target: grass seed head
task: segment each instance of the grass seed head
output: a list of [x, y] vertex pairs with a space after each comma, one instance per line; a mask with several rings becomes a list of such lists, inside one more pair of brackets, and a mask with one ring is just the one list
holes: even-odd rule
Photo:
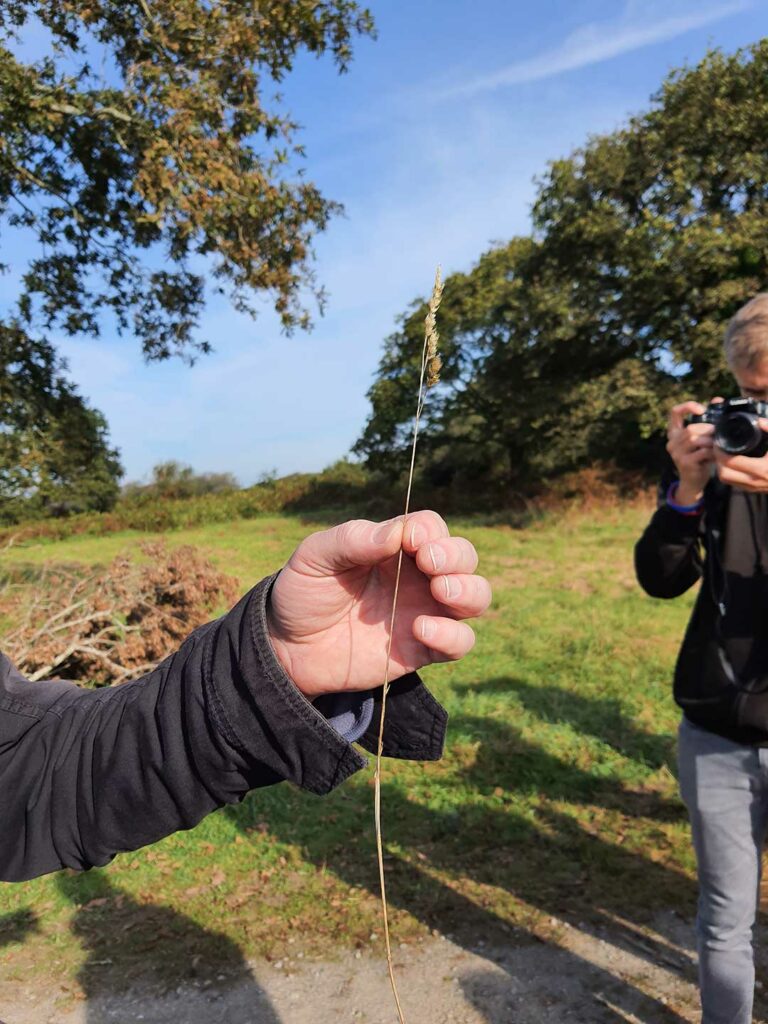
[[427, 373], [426, 387], [433, 387], [439, 380], [439, 372], [442, 365], [442, 361], [437, 350], [439, 334], [436, 328], [436, 315], [442, 298], [443, 286], [440, 267], [438, 265], [432, 292], [428, 306], [428, 312], [425, 318], [425, 357]]
[[439, 354], [437, 354], [430, 359], [429, 360], [427, 366], [427, 375], [426, 386], [429, 388], [438, 383], [440, 370], [442, 366], [442, 360]]

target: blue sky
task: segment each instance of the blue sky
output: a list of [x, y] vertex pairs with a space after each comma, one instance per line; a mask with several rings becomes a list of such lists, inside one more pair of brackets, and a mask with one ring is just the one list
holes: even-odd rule
[[179, 362], [144, 365], [136, 342], [106, 332], [102, 340], [56, 339], [83, 394], [106, 415], [130, 480], [145, 478], [155, 463], [174, 457], [202, 471], [231, 471], [246, 485], [265, 472], [317, 471], [345, 454], [360, 432], [368, 413], [367, 397], [385, 337], [411, 301], [429, 291], [437, 262], [448, 272], [469, 269], [489, 243], [528, 231], [534, 176], [544, 171], [548, 160], [567, 154], [590, 134], [610, 131], [644, 107], [670, 68], [698, 61], [711, 45], [730, 51], [768, 35], [768, 1], [759, 0], [539, 0], [534, 4], [503, 0], [369, 0], [378, 26], [378, 41], [360, 41], [349, 73], [338, 77], [330, 62], [303, 59], [282, 88], [287, 107], [304, 128], [308, 176], [347, 209], [316, 242], [316, 273], [329, 292], [328, 309], [311, 334], [285, 338], [268, 308], [255, 322], [237, 315], [221, 301], [207, 309], [201, 333], [216, 349], [191, 369]]

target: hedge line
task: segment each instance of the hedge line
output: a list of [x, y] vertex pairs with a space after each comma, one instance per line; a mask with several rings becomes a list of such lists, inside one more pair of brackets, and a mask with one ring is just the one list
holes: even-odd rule
[[383, 505], [383, 489], [360, 467], [349, 465], [343, 472], [328, 470], [318, 474], [296, 474], [242, 489], [181, 499], [142, 497], [119, 501], [112, 511], [104, 513], [86, 513], [63, 518], [54, 518], [17, 524], [0, 529], [0, 546], [10, 546], [25, 541], [39, 539], [57, 540], [78, 535], [101, 535], [128, 530], [161, 532], [288, 511], [295, 512], [337, 509], [354, 514], [376, 514]]

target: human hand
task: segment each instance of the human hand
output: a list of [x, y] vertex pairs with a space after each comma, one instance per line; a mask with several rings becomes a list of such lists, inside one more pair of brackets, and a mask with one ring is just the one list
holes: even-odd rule
[[676, 466], [680, 481], [677, 488], [676, 499], [680, 505], [694, 504], [701, 498], [710, 474], [710, 468], [715, 458], [714, 441], [714, 425], [707, 423], [694, 423], [685, 425], [684, 418], [690, 415], [702, 415], [706, 408], [693, 400], [673, 406], [669, 416], [667, 449]]
[[[744, 455], [729, 455], [716, 447], [715, 452], [715, 459], [718, 475], [721, 481], [738, 489], [755, 493], [768, 492], [768, 454], [757, 458]], [[768, 432], [768, 419], [760, 418], [757, 423], [762, 431]]]
[[301, 691], [311, 698], [330, 692], [371, 689], [384, 681], [398, 553], [402, 544], [404, 553], [390, 659], [389, 681], [430, 663], [460, 659], [474, 646], [474, 632], [462, 619], [481, 614], [490, 605], [491, 591], [488, 581], [474, 573], [478, 560], [474, 546], [462, 537], [451, 537], [444, 521], [435, 512], [423, 511], [409, 514], [403, 531], [403, 516], [380, 524], [358, 519], [309, 536], [298, 547], [273, 585], [268, 616], [270, 634], [278, 659]]

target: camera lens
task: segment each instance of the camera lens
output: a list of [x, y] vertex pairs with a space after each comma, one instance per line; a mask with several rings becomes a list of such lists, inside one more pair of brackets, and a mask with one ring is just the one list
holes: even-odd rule
[[739, 412], [735, 412], [724, 417], [717, 426], [715, 439], [720, 448], [730, 454], [746, 454], [759, 445], [763, 439], [762, 432], [758, 424], [758, 418], [754, 414]]

